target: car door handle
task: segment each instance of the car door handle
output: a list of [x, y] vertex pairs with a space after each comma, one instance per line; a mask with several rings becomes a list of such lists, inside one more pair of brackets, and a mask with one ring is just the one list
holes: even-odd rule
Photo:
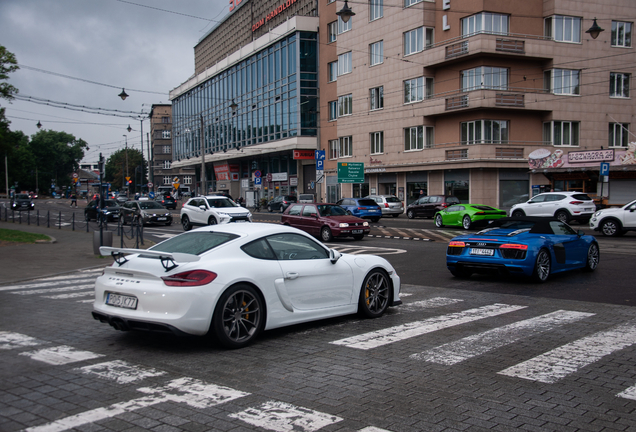
[[295, 272], [287, 272], [285, 275], [285, 279], [288, 279], [293, 280], [299, 277], [299, 273]]

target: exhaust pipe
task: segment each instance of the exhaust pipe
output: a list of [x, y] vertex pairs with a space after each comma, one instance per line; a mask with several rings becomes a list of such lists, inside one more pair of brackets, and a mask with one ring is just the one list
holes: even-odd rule
[[129, 330], [127, 324], [122, 319], [116, 318], [114, 318], [110, 320], [109, 324], [117, 330], [123, 331], [127, 331]]

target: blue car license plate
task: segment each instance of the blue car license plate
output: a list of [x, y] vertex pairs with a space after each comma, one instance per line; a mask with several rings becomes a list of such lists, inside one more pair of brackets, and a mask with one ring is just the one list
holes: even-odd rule
[[494, 256], [494, 250], [492, 249], [475, 248], [471, 248], [470, 251], [470, 255], [490, 256]]

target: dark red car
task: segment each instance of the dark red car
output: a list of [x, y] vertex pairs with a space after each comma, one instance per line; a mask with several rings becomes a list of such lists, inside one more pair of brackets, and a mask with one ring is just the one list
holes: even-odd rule
[[370, 231], [369, 223], [363, 219], [347, 214], [345, 209], [335, 204], [313, 203], [299, 203], [297, 204], [291, 204], [286, 210], [281, 217], [281, 224], [288, 225], [300, 229], [314, 236], [319, 237], [322, 241], [327, 242], [331, 241], [335, 237], [345, 237], [352, 236], [355, 240], [359, 240], [363, 239], [364, 235], [368, 235]]

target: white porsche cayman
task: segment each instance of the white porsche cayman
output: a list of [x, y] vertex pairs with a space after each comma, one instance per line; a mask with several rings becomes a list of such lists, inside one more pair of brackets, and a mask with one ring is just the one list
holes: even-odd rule
[[116, 260], [96, 281], [93, 317], [120, 330], [144, 330], [196, 335], [213, 334], [221, 344], [229, 348], [240, 348], [252, 342], [262, 330], [359, 312], [366, 317], [374, 318], [382, 315], [388, 307], [400, 305], [400, 279], [391, 264], [383, 258], [372, 255], [347, 255], [328, 248], [309, 235], [297, 229], [281, 225], [280, 224], [229, 224], [204, 227], [181, 234], [158, 244], [147, 250], [101, 247], [102, 255], [111, 254]]

